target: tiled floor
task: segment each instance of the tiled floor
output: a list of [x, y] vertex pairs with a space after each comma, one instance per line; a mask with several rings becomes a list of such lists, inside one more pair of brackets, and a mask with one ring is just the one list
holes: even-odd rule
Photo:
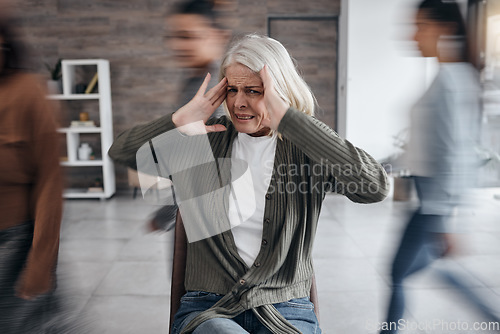
[[[66, 201], [61, 243], [59, 268], [62, 285], [69, 287], [78, 311], [91, 321], [93, 333], [109, 334], [139, 333], [143, 334], [166, 333], [168, 326], [170, 278], [173, 233], [148, 233], [145, 226], [148, 215], [156, 208], [139, 198], [134, 200], [128, 195], [121, 195], [105, 201], [70, 200]], [[381, 321], [388, 296], [389, 266], [408, 212], [414, 204], [386, 200], [382, 203], [370, 205], [357, 205], [340, 196], [331, 195], [326, 197], [315, 244], [314, 256], [320, 303], [322, 333], [354, 334], [375, 333], [373, 327], [377, 321]], [[460, 223], [466, 233], [461, 234], [464, 247], [461, 255], [451, 262], [463, 269], [472, 287], [492, 301], [500, 296], [500, 201], [493, 199], [491, 190], [482, 189], [474, 193], [477, 203]], [[448, 286], [437, 280], [431, 269], [408, 279], [408, 319], [413, 321], [406, 326], [428, 326], [426, 330], [408, 329], [401, 333], [493, 333], [493, 331], [442, 330], [443, 323], [429, 330], [434, 321], [448, 322], [449, 327], [460, 321], [472, 326], [475, 321], [485, 321], [483, 317]]]

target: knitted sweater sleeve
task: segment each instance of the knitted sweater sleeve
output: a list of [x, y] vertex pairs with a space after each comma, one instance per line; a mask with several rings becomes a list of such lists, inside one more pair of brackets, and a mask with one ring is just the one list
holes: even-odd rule
[[154, 138], [170, 130], [175, 129], [175, 125], [172, 121], [172, 114], [170, 114], [145, 124], [138, 125], [119, 134], [113, 143], [108, 153], [111, 158], [116, 162], [134, 169], [137, 169], [136, 155], [140, 147]]
[[293, 108], [289, 108], [279, 124], [278, 131], [306, 154], [312, 160], [321, 165], [325, 178], [325, 182], [331, 182], [333, 190], [346, 196], [354, 202], [363, 203], [372, 203], [382, 201], [387, 195], [389, 191], [389, 185], [386, 173], [383, 168], [376, 160], [363, 150], [356, 147], [348, 141], [339, 137], [333, 130], [320, 121]]

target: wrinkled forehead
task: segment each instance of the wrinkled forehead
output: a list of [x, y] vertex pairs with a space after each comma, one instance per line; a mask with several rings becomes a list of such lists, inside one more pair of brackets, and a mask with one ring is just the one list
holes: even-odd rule
[[262, 85], [262, 81], [258, 73], [256, 73], [246, 66], [240, 63], [235, 62], [228, 66], [225, 71], [225, 76], [227, 77], [229, 86], [230, 85], [239, 83], [243, 83], [257, 85]]

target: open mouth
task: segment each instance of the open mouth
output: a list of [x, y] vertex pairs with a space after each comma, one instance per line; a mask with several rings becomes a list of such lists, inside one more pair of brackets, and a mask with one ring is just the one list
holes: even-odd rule
[[240, 120], [249, 120], [254, 118], [256, 116], [246, 115], [241, 115], [235, 114], [235, 117]]

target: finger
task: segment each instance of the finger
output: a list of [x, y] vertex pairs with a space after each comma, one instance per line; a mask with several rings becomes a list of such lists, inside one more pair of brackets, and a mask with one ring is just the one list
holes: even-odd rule
[[269, 112], [268, 113], [266, 109], [265, 114], [265, 116], [262, 121], [262, 124], [263, 126], [271, 128], [271, 118]]
[[159, 230], [160, 229], [156, 223], [154, 219], [152, 220], [148, 223], [147, 228], [149, 232], [154, 232]]
[[227, 94], [227, 93], [224, 89], [215, 101], [213, 101], [212, 105], [216, 108], [218, 108], [226, 98]]
[[195, 96], [202, 96], [204, 95], [211, 77], [211, 74], [209, 73], [208, 72], [203, 82], [197, 92]]
[[259, 73], [261, 77], [263, 83], [264, 89], [271, 89], [273, 86], [273, 82], [271, 77], [269, 73], [268, 67], [269, 66], [265, 65], [264, 66], [260, 72]]
[[207, 134], [209, 132], [222, 132], [227, 130], [227, 129], [224, 125], [220, 124], [213, 124], [215, 125], [207, 126], [206, 127]]
[[213, 96], [218, 96], [219, 92], [222, 91], [226, 91], [227, 89], [227, 80], [224, 76], [224, 78], [222, 78], [220, 82], [209, 90], [204, 96], [210, 100], [211, 100], [215, 97]]
[[221, 96], [224, 96], [224, 98], [227, 94], [227, 84], [221, 86], [219, 90], [214, 93], [210, 100], [213, 103], [211, 104], [215, 104], [215, 101], [219, 99], [220, 99]]
[[17, 297], [25, 300], [29, 300], [33, 299], [33, 297], [28, 295], [24, 293], [17, 293], [16, 295]]
[[263, 127], [267, 128], [271, 128], [271, 122], [269, 118], [265, 119], [263, 119], [261, 123]]

